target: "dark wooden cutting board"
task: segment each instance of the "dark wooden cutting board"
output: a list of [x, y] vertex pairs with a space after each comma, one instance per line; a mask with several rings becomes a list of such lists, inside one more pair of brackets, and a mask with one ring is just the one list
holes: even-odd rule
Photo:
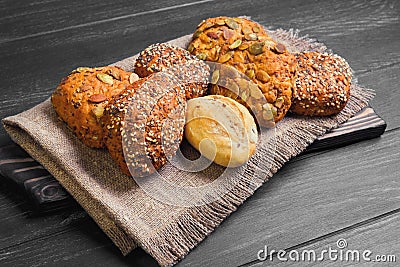
[[[0, 147], [0, 173], [3, 177], [8, 178], [9, 182], [19, 187], [21, 191], [31, 200], [32, 210], [36, 212], [47, 212], [62, 209], [77, 204], [73, 199], [50, 173], [27, 154], [24, 150], [14, 143]], [[320, 150], [324, 150], [338, 147], [354, 143], [363, 140], [378, 137], [384, 133], [386, 126], [386, 122], [377, 115], [372, 108], [367, 107], [351, 118], [345, 123], [321, 137], [317, 138], [307, 149], [304, 153], [308, 153]]]

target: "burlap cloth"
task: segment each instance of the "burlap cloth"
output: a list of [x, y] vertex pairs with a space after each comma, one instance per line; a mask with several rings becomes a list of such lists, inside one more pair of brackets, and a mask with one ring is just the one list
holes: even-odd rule
[[[267, 180], [287, 161], [301, 152], [320, 135], [342, 123], [364, 107], [373, 95], [372, 91], [361, 87], [354, 83], [351, 89], [351, 98], [345, 109], [337, 116], [326, 118], [317, 118], [288, 116], [277, 124], [275, 136], [276, 140], [276, 153], [269, 153], [269, 146], [261, 139], [256, 153], [249, 164], [252, 171], [241, 174], [232, 188], [218, 199], [206, 205], [191, 207], [182, 207], [165, 204], [146, 194], [132, 179], [121, 172], [105, 150], [89, 149], [80, 142], [57, 116], [52, 107], [49, 99], [27, 111], [4, 119], [3, 124], [11, 138], [47, 169], [81, 205], [125, 255], [138, 245], [156, 259], [161, 266], [173, 265], [181, 259], [216, 227], [248, 197]], [[292, 52], [309, 50], [326, 51], [326, 46], [311, 39], [298, 37], [298, 33], [293, 31], [276, 30], [270, 32], [276, 39], [285, 44]], [[168, 166], [160, 171], [172, 176], [172, 180], [183, 176], [186, 181], [193, 184], [203, 184], [214, 179], [212, 172], [185, 173], [174, 172], [173, 167]], [[113, 64], [128, 70], [133, 70], [134, 56]], [[189, 35], [170, 41], [176, 45], [185, 47], [190, 39]], [[254, 172], [257, 168], [263, 174], [255, 177]]]

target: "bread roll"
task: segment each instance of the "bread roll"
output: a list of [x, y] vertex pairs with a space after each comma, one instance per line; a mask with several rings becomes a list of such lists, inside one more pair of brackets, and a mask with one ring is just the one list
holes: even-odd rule
[[189, 143], [199, 151], [202, 155], [220, 165], [227, 167], [236, 167], [242, 165], [248, 161], [255, 151], [258, 138], [257, 128], [253, 118], [248, 110], [242, 105], [227, 97], [216, 95], [210, 95], [208, 96], [192, 99], [187, 102], [187, 107], [185, 131], [185, 136]]
[[[211, 88], [211, 93], [230, 97], [239, 102], [250, 107], [257, 116], [258, 122], [261, 126], [270, 127], [274, 126], [273, 121], [277, 122], [281, 120], [290, 108], [292, 95], [296, 74], [296, 67], [297, 63], [294, 55], [288, 52], [284, 45], [273, 40], [264, 30], [262, 26], [250, 20], [243, 18], [216, 17], [205, 20], [198, 26], [188, 47], [188, 51], [195, 55], [200, 59], [215, 62], [222, 63], [233, 67], [240, 72], [248, 76], [257, 86], [250, 88], [243, 88], [240, 81], [234, 81], [236, 90], [231, 91], [221, 86], [214, 84]], [[271, 111], [272, 110], [273, 120], [271, 120]]]
[[105, 146], [104, 140], [105, 134], [100, 123], [100, 120], [103, 114], [105, 105], [108, 103], [111, 97], [118, 94], [138, 78], [136, 74], [125, 71], [119, 67], [109, 66], [96, 68], [80, 67], [70, 73], [67, 77], [63, 78], [61, 82], [53, 93], [51, 99], [53, 105], [60, 118], [67, 123], [74, 133], [85, 145], [95, 148], [101, 148]]
[[175, 75], [181, 82], [186, 94], [186, 98], [189, 99], [205, 95], [208, 89], [209, 68], [207, 64], [193, 56], [185, 49], [166, 43], [157, 43], [151, 45], [143, 50], [135, 62], [135, 72], [141, 77], [145, 77], [155, 73], [163, 71]]
[[105, 130], [107, 134], [106, 143], [107, 148], [114, 160], [125, 174], [137, 177], [141, 177], [149, 175], [153, 173], [164, 165], [170, 157], [174, 156], [179, 147], [182, 139], [185, 120], [186, 101], [184, 89], [180, 87], [179, 82], [176, 78], [156, 73], [135, 82], [125, 90], [115, 97], [110, 102], [105, 108], [102, 120]]
[[316, 116], [329, 116], [339, 113], [346, 105], [350, 97], [350, 90], [352, 77], [352, 73], [350, 67], [344, 58], [334, 54], [314, 52], [297, 53], [296, 58], [298, 62], [298, 76], [296, 80], [296, 89], [294, 92], [292, 104], [290, 110], [294, 113], [301, 115]]

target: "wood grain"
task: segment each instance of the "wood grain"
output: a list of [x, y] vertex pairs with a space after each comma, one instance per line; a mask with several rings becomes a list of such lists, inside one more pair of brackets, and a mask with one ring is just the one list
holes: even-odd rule
[[361, 111], [351, 118], [346, 122], [322, 136], [318, 137], [307, 149], [304, 153], [309, 153], [313, 151], [321, 150], [325, 150], [329, 148], [336, 148], [357, 142], [377, 137], [383, 134], [386, 128], [386, 122], [381, 119], [374, 111], [372, 108], [368, 107]]
[[56, 266], [134, 266], [143, 267], [157, 266], [156, 262], [141, 249], [137, 249], [125, 258], [112, 243], [109, 239], [98, 227], [92, 220], [86, 220], [62, 230], [37, 237], [32, 237], [31, 239], [0, 249], [0, 258], [1, 266]]
[[[393, 232], [392, 229], [397, 227], [400, 219], [400, 215], [398, 211], [395, 213], [391, 213], [355, 226], [333, 234], [326, 238], [303, 246], [299, 246], [292, 248], [288, 248], [288, 251], [295, 249], [299, 251], [308, 250], [314, 250], [319, 255], [321, 255], [321, 250], [330, 248], [338, 250], [337, 241], [343, 238], [347, 243], [347, 247], [341, 250], [345, 253], [350, 250], [355, 250], [359, 251], [360, 261], [353, 261], [352, 255], [348, 254], [349, 261], [341, 260], [331, 261], [327, 260], [323, 261], [323, 266], [354, 266], [354, 264], [392, 266], [397, 266], [400, 259], [400, 250], [398, 246], [398, 240], [400, 240], [400, 231]], [[314, 262], [281, 262], [277, 261], [267, 264], [271, 266], [320, 266], [322, 263]], [[372, 253], [370, 257], [371, 262], [362, 259], [362, 252], [369, 249]], [[372, 262], [379, 256], [386, 256], [387, 262]], [[251, 266], [261, 266], [266, 264], [266, 262], [262, 262]], [[388, 257], [393, 254], [395, 258]], [[346, 254], [344, 254], [343, 259], [346, 259]], [[324, 259], [328, 259], [327, 255]]]
[[[256, 258], [255, 253], [266, 243], [280, 248], [294, 246], [338, 229], [373, 218], [378, 214], [398, 209], [399, 187], [398, 180], [399, 120], [397, 104], [400, 100], [397, 88], [399, 77], [399, 1], [314, 1], [275, 0], [266, 2], [242, 1], [218, 1], [123, 18], [127, 15], [150, 10], [154, 7], [171, 7], [182, 2], [169, 0], [165, 2], [141, 1], [134, 4], [130, 1], [97, 3], [93, 1], [75, 2], [67, 6], [61, 1], [33, 1], [29, 4], [19, 1], [1, 0], [0, 5], [0, 79], [1, 83], [0, 118], [20, 112], [46, 99], [62, 76], [77, 66], [86, 65], [93, 66], [107, 64], [134, 54], [150, 43], [169, 40], [191, 31], [202, 18], [219, 15], [248, 15], [275, 28], [298, 28], [304, 34], [317, 38], [349, 61], [362, 85], [375, 89], [377, 94], [372, 103], [377, 112], [388, 122], [388, 130], [381, 139], [364, 142], [329, 152], [317, 152], [300, 156], [288, 164], [240, 208], [182, 262], [182, 266], [229, 265], [250, 262]], [[61, 226], [60, 222], [72, 215], [72, 211], [31, 218], [26, 211], [24, 199], [19, 197], [9, 184], [0, 184], [0, 206], [5, 216], [0, 222], [0, 265], [56, 265], [104, 265], [108, 263], [118, 266], [133, 265], [151, 266], [155, 262], [141, 251], [124, 259], [107, 239], [96, 235], [103, 233], [96, 227], [78, 220], [76, 225]], [[383, 229], [387, 235], [397, 236], [398, 223], [394, 220]], [[363, 242], [373, 243], [379, 237], [363, 235]], [[4, 129], [0, 130], [0, 140], [6, 140]], [[397, 249], [398, 243], [388, 242]]]
[[[391, 64], [399, 61], [399, 55], [394, 48], [400, 46], [397, 36], [399, 25], [396, 13], [398, 6], [394, 3], [391, 9], [389, 1], [381, 11], [387, 17], [394, 17], [381, 24], [373, 24], [363, 29], [369, 16], [367, 12], [371, 11], [368, 4], [365, 17], [350, 17], [350, 12], [363, 7], [353, 3], [342, 5], [340, 10], [329, 10], [333, 4], [313, 1], [306, 1], [300, 5], [293, 1], [287, 1], [285, 9], [280, 8], [280, 1], [272, 1], [267, 5], [254, 6], [249, 1], [218, 1], [211, 4], [199, 4], [196, 8], [192, 6], [169, 10], [154, 14], [149, 14], [133, 18], [120, 19], [107, 23], [103, 23], [85, 27], [69, 29], [26, 39], [15, 42], [7, 42], [0, 44], [0, 61], [4, 62], [0, 68], [0, 78], [3, 82], [2, 86], [4, 94], [0, 98], [0, 118], [17, 113], [46, 99], [62, 77], [75, 67], [86, 65], [92, 66], [108, 64], [138, 52], [148, 44], [159, 41], [166, 41], [184, 34], [192, 32], [195, 26], [201, 19], [223, 13], [235, 15], [246, 14], [269, 25], [273, 23], [274, 27], [308, 29], [302, 33], [318, 38], [347, 58], [356, 72], [370, 69], [371, 65]], [[354, 25], [360, 24], [360, 30], [354, 31], [351, 36], [346, 33], [348, 23], [332, 23], [335, 27], [319, 27], [315, 20], [324, 20], [320, 14], [315, 19], [310, 10], [319, 10], [321, 14], [335, 14], [334, 11], [352, 18]], [[379, 89], [382, 93], [386, 93], [386, 86], [380, 88], [377, 84], [371, 84], [372, 88]], [[342, 40], [336, 36], [343, 35], [347, 38], [340, 44], [342, 48], [337, 44], [337, 40]], [[197, 10], [196, 15], [191, 15], [193, 9]], [[368, 40], [368, 42], [358, 42], [353, 40]], [[296, 9], [295, 13], [286, 11]], [[298, 18], [304, 18], [300, 23]], [[42, 18], [41, 13], [36, 16]], [[382, 43], [388, 44], [382, 47]], [[372, 79], [378, 80], [376, 76]], [[3, 129], [0, 133], [4, 134]]]
[[384, 134], [381, 138], [367, 141], [327, 152], [320, 153], [313, 157], [305, 157], [299, 160], [286, 164], [270, 181], [265, 184], [203, 242], [177, 266], [199, 266], [203, 265], [222, 266], [235, 266], [256, 260], [256, 253], [266, 245], [274, 249], [291, 247], [306, 241], [399, 208], [400, 186], [400, 167], [397, 162], [400, 157], [400, 139], [399, 130]]
[[[152, 13], [159, 13], [168, 10], [178, 9], [184, 6], [195, 6], [208, 1], [193, 1], [174, 0], [166, 2], [136, 1], [132, 5], [123, 0], [108, 2], [102, 2], [91, 0], [85, 2], [73, 0], [68, 2], [62, 1], [36, 1], [36, 3], [31, 3], [28, 10], [26, 4], [16, 4], [11, 1], [6, 1], [0, 7], [0, 21], [4, 30], [0, 39], [0, 43], [11, 42], [67, 31], [73, 29], [89, 27], [100, 24], [104, 24], [121, 19], [127, 19]], [[74, 19], [70, 19], [73, 11]], [[42, 20], [45, 15], [48, 19]], [[23, 29], [23, 31], [18, 31], [18, 29]]]
[[372, 101], [371, 100], [371, 105], [374, 109], [379, 110], [379, 114], [387, 123], [387, 130], [398, 129], [400, 126], [400, 118], [399, 113], [398, 103], [400, 103], [400, 95], [398, 89], [398, 85], [400, 70], [400, 65], [398, 65], [382, 69], [377, 70], [371, 73], [367, 73], [359, 76], [359, 82], [367, 87], [374, 88], [376, 95]]
[[[0, 147], [0, 173], [5, 177], [12, 181], [26, 194], [30, 201], [33, 210], [40, 213], [47, 212], [58, 209], [66, 209], [78, 205], [73, 199], [52, 175], [37, 162], [32, 159], [29, 154], [16, 144], [13, 144]], [[338, 147], [369, 139], [378, 137], [384, 133], [387, 124], [374, 112], [372, 108], [367, 107], [346, 122], [330, 132], [319, 137], [308, 147], [304, 153]]]

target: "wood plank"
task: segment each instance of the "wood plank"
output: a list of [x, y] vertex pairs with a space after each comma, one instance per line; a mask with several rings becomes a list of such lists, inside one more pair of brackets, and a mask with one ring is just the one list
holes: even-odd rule
[[78, 205], [62, 186], [59, 183], [46, 169], [37, 162], [32, 159], [29, 154], [20, 147], [14, 143], [0, 148], [0, 171], [1, 175], [15, 184], [26, 196], [30, 205], [32, 210], [37, 213], [42, 213], [52, 211], [59, 209], [67, 209]]
[[[285, 262], [281, 262], [277, 259], [274, 261], [261, 262], [250, 266], [261, 266], [267, 263], [270, 266], [320, 266], [322, 262], [324, 266], [353, 266], [356, 264], [366, 264], [388, 266], [397, 266], [400, 259], [400, 246], [399, 248], [400, 232], [398, 230], [400, 218], [400, 214], [397, 210], [397, 212], [371, 220], [361, 224], [328, 236], [310, 244], [288, 248], [287, 251], [294, 249], [298, 250], [300, 253], [305, 250], [311, 250], [316, 252], [316, 255], [320, 257], [323, 249], [329, 249], [329, 247], [343, 252], [341, 261], [339, 251], [337, 261], [329, 260], [328, 254], [324, 256], [325, 261], [319, 262], [314, 261], [310, 262], [295, 262], [291, 261]], [[362, 253], [366, 250], [371, 250], [370, 261], [363, 259]], [[340, 249], [345, 243], [341, 242], [338, 247], [337, 243], [339, 239], [344, 239], [348, 245], [344, 249]], [[358, 251], [359, 261], [357, 261], [357, 254], [349, 254], [349, 250]], [[386, 258], [385, 262], [376, 262], [376, 260], [381, 260]], [[346, 254], [347, 258], [350, 261], [346, 261]], [[392, 257], [394, 254], [395, 258]], [[377, 259], [378, 254], [379, 258]]]
[[190, 1], [178, 0], [165, 1], [161, 2], [140, 0], [133, 3], [125, 0], [111, 1], [112, 2], [91, 0], [83, 2], [75, 0], [66, 2], [57, 0], [59, 1], [38, 1], [31, 3], [27, 6], [26, 3], [21, 2], [16, 4], [12, 1], [7, 1], [0, 5], [0, 22], [2, 26], [2, 34], [0, 38], [0, 43], [11, 42], [67, 30], [73, 28], [80, 28], [107, 23], [116, 19], [125, 18], [130, 18], [145, 15], [149, 13], [162, 12], [163, 10], [178, 9], [184, 6], [194, 6], [202, 3], [208, 0], [194, 0]]
[[125, 258], [112, 243], [109, 239], [92, 220], [86, 220], [65, 230], [31, 239], [27, 241], [6, 247], [0, 248], [0, 266], [37, 266], [41, 265], [52, 266], [132, 266], [150, 266], [158, 266], [154, 259], [153, 259], [141, 249], [137, 249]]
[[371, 88], [375, 90], [376, 95], [370, 104], [377, 112], [387, 123], [387, 130], [391, 130], [400, 127], [400, 119], [399, 112], [398, 103], [400, 103], [400, 95], [398, 89], [398, 85], [400, 70], [400, 65], [397, 65], [390, 67], [363, 74], [358, 77], [359, 83], [367, 87]]
[[[268, 23], [278, 27], [288, 28], [292, 27], [305, 28], [312, 24], [316, 24], [315, 28], [309, 28], [308, 34], [318, 37], [327, 42], [340, 39], [346, 30], [347, 24], [335, 23], [335, 27], [318, 29], [316, 19], [324, 20], [322, 17], [313, 18], [310, 10], [321, 10], [321, 14], [332, 14], [332, 4], [312, 1], [305, 2], [300, 6], [294, 1], [287, 2], [287, 9], [282, 9], [280, 1], [274, 1], [267, 5], [254, 5], [247, 1], [233, 2], [219, 1], [212, 4], [207, 4], [175, 10], [169, 10], [155, 14], [149, 14], [141, 17], [122, 19], [108, 23], [69, 30], [0, 45], [0, 60], [2, 64], [0, 68], [0, 78], [3, 82], [2, 87], [4, 92], [0, 98], [0, 118], [19, 112], [36, 104], [47, 98], [62, 76], [66, 75], [69, 70], [81, 65], [88, 65], [92, 66], [107, 64], [138, 52], [148, 44], [159, 41], [165, 41], [192, 31], [197, 23], [203, 18], [217, 15], [222, 13], [235, 15], [246, 14], [253, 15], [254, 19], [261, 20], [269, 19]], [[389, 4], [380, 9], [387, 13], [386, 24], [373, 24], [362, 31], [353, 31], [350, 39], [344, 39], [343, 47], [349, 50], [349, 60], [355, 70], [363, 70], [372, 64], [390, 64], [398, 60], [399, 55], [394, 52], [393, 46], [399, 46], [397, 35], [398, 27], [394, 20], [388, 18], [395, 15], [391, 11]], [[340, 11], [347, 15], [359, 7], [354, 4], [346, 3]], [[359, 53], [365, 53], [358, 66], [351, 58], [352, 53]], [[365, 20], [370, 17], [354, 17], [356, 23], [366, 24]], [[299, 12], [288, 17], [288, 10], [293, 9], [298, 6]], [[348, 49], [356, 44], [363, 43], [363, 48]], [[376, 50], [377, 42], [386, 44]], [[298, 23], [298, 17], [304, 17], [302, 24]], [[197, 10], [195, 16], [190, 15], [193, 10]], [[75, 10], [70, 10], [72, 19]], [[362, 42], [353, 40], [368, 40], [368, 42]], [[1, 129], [0, 133], [4, 135], [5, 130]], [[397, 4], [394, 4], [394, 10], [397, 10]], [[43, 15], [38, 14], [39, 18], [43, 19]], [[367, 62], [371, 57], [373, 62]], [[357, 54], [354, 59], [360, 58]]]
[[[254, 19], [264, 22], [274, 28], [280, 27], [285, 28], [291, 27], [300, 30], [301, 35], [308, 34], [310, 37], [315, 38], [324, 43], [331, 49], [348, 60], [356, 74], [367, 72], [400, 63], [400, 54], [398, 50], [400, 43], [397, 32], [399, 32], [400, 22], [400, 3], [397, 1], [355, 1], [351, 2], [333, 1], [316, 1], [307, 5], [299, 5], [294, 2], [295, 6], [290, 4], [285, 6], [286, 8], [274, 11], [273, 17], [260, 15], [253, 15]], [[287, 10], [295, 10], [295, 12], [287, 12]]]
[[[270, 244], [282, 245], [281, 241], [291, 244], [300, 238], [308, 239], [304, 237], [305, 233], [298, 236], [298, 232], [302, 232], [303, 225], [308, 225], [306, 231], [309, 235], [324, 231], [314, 225], [313, 219], [328, 221], [330, 226], [335, 225], [331, 220], [336, 218], [332, 214], [344, 210], [348, 212], [354, 210], [351, 206], [340, 207], [340, 202], [331, 207], [331, 214], [321, 207], [335, 199], [335, 193], [346, 191], [339, 193], [339, 197], [348, 195], [353, 190], [344, 190], [350, 187], [344, 178], [336, 181], [336, 175], [343, 177], [343, 173], [332, 174], [329, 167], [324, 168], [330, 173], [328, 182], [313, 182], [316, 178], [312, 174], [318, 164], [332, 158], [332, 153], [354, 158], [352, 151], [358, 152], [354, 165], [358, 165], [357, 160], [368, 151], [381, 150], [386, 154], [388, 147], [392, 144], [394, 149], [398, 149], [399, 141], [398, 135], [394, 134], [385, 142], [374, 140], [355, 145], [357, 148], [342, 149], [318, 155], [324, 157], [318, 160], [305, 157], [295, 163], [290, 163], [269, 182], [261, 188], [234, 214], [197, 248], [182, 261], [181, 265], [200, 265], [209, 264], [213, 265], [238, 263], [235, 257], [248, 258], [254, 255], [248, 251], [258, 251], [263, 242]], [[102, 263], [104, 254], [114, 264], [123, 266], [125, 261], [136, 264], [139, 256], [145, 267], [152, 259], [142, 251], [135, 252], [126, 259], [121, 257], [119, 253], [107, 238], [99, 242], [92, 242], [92, 231], [95, 236], [100, 235], [101, 231], [98, 227], [91, 228], [85, 224], [93, 224], [91, 220], [84, 217], [79, 221], [80, 214], [76, 215], [66, 219], [72, 222], [63, 227], [61, 223], [46, 217], [35, 226], [31, 218], [26, 218], [17, 212], [14, 223], [7, 218], [9, 226], [20, 225], [16, 236], [20, 238], [25, 235], [26, 239], [21, 239], [9, 247], [14, 236], [4, 239], [7, 246], [0, 250], [0, 255], [4, 256], [1, 262], [7, 265], [33, 258], [33, 263], [43, 263], [43, 258], [51, 264], [61, 259], [64, 264], [81, 263]], [[347, 199], [354, 205], [356, 198], [367, 199], [372, 195], [381, 202], [384, 198], [375, 192], [378, 188], [373, 188], [371, 193], [361, 198], [355, 195]], [[316, 205], [312, 203], [313, 199], [304, 199], [305, 191], [312, 191], [318, 200]], [[331, 183], [342, 184], [327, 192], [320, 192], [323, 188], [327, 189]], [[295, 215], [301, 219], [294, 222], [286, 222], [287, 218], [291, 218]], [[11, 215], [9, 203], [3, 203], [7, 213]], [[351, 188], [359, 194], [367, 188]], [[365, 201], [366, 207], [377, 200]], [[356, 213], [362, 213], [368, 218], [368, 212], [364, 213], [362, 209]], [[359, 164], [358, 168], [368, 165], [368, 161], [363, 164]], [[371, 169], [379, 169], [371, 165], [365, 172]], [[296, 192], [300, 186], [304, 188], [300, 193]], [[299, 210], [308, 212], [298, 216]], [[398, 170], [394, 170], [394, 176], [398, 177]], [[364, 143], [372, 143], [373, 149]], [[319, 173], [320, 177], [328, 177], [323, 173]], [[269, 218], [259, 214], [271, 214]], [[84, 228], [76, 233], [75, 228]], [[208, 255], [209, 260], [204, 260], [204, 255]], [[48, 223], [51, 228], [42, 227]], [[389, 190], [384, 186], [380, 191]], [[390, 133], [381, 138], [385, 140]], [[348, 218], [342, 224], [352, 220]], [[315, 168], [308, 169], [310, 164]], [[305, 179], [307, 185], [302, 185]], [[36, 254], [41, 257], [32, 256]], [[306, 207], [301, 206], [306, 203]], [[10, 233], [7, 231], [1, 233]]]
[[0, 209], [3, 215], [0, 220], [1, 229], [0, 234], [0, 249], [17, 244], [25, 242], [29, 240], [38, 238], [70, 229], [72, 225], [80, 224], [89, 219], [88, 215], [79, 207], [72, 208], [55, 213], [48, 213], [39, 215], [33, 212], [29, 202], [18, 189], [8, 182], [4, 178], [0, 178]]
[[313, 157], [305, 156], [300, 160], [292, 161], [287, 164], [268, 182], [264, 185], [206, 239], [177, 266], [198, 266], [198, 264], [213, 266], [228, 266], [244, 264], [256, 260], [256, 253], [266, 244], [274, 249], [291, 247], [320, 236], [399, 208], [400, 188], [400, 167], [398, 163], [400, 156], [400, 140], [399, 129], [385, 133], [381, 138], [359, 143], [327, 152], [317, 154]]
[[[0, 174], [14, 182], [27, 196], [31, 200], [32, 208], [38, 212], [46, 212], [57, 209], [65, 209], [77, 204], [72, 198], [51, 174], [46, 171], [40, 164], [32, 159], [29, 154], [16, 144], [13, 144], [0, 147]], [[364, 140], [379, 137], [385, 131], [386, 123], [379, 117], [374, 112], [372, 108], [366, 108], [351, 118], [345, 123], [328, 133], [316, 139], [307, 149], [304, 153], [338, 147], [350, 144]]]
[[336, 148], [357, 142], [377, 137], [383, 134], [386, 128], [386, 122], [381, 119], [374, 111], [372, 108], [368, 107], [361, 111], [351, 118], [346, 122], [322, 136], [318, 137], [307, 149], [304, 153], [309, 153], [313, 151], [321, 150], [325, 150], [329, 148]]
[[[306, 28], [303, 32], [319, 38], [348, 59], [355, 70], [361, 73], [383, 68], [392, 70], [393, 78], [385, 85], [389, 85], [389, 90], [384, 88], [378, 92], [385, 96], [387, 92], [392, 92], [393, 104], [399, 95], [393, 92], [397, 71], [393, 66], [398, 60], [398, 25], [395, 20], [398, 16], [398, 5], [396, 1], [371, 2], [371, 10], [362, 3], [352, 3], [304, 1], [300, 6], [297, 1], [272, 1], [267, 4], [247, 1], [235, 2], [222, 1], [202, 8], [182, 9], [178, 12], [169, 11], [153, 16], [149, 15], [116, 23], [83, 28], [17, 41], [1, 47], [0, 52], [2, 91], [0, 117], [16, 113], [30, 107], [46, 98], [61, 76], [74, 67], [80, 65], [96, 65], [110, 63], [138, 51], [150, 42], [168, 40], [180, 35], [183, 31], [190, 32], [201, 18], [221, 14], [251, 15], [255, 18], [270, 18], [276, 27], [285, 27]], [[269, 223], [268, 218], [258, 216], [267, 212], [276, 216], [271, 210], [258, 208], [253, 212], [248, 211], [241, 227], [250, 230], [255, 223]], [[50, 246], [39, 252], [43, 259], [34, 258], [36, 263], [45, 262], [54, 251], [75, 249], [65, 242], [63, 246], [57, 246], [53, 252]], [[102, 249], [94, 249], [92, 253], [86, 253], [80, 260], [89, 264], [93, 261], [101, 264], [96, 258], [102, 259]], [[324, 160], [310, 160], [304, 162], [312, 170], [322, 170], [316, 164], [325, 165]], [[230, 225], [231, 220], [240, 220], [234, 215], [218, 229], [206, 242]], [[367, 155], [377, 153], [391, 153], [386, 146], [379, 152], [380, 147], [375, 145], [375, 150], [363, 150]], [[374, 169], [368, 168], [371, 173], [365, 173], [366, 178], [370, 178], [385, 167], [384, 163]], [[229, 235], [234, 235], [241, 229], [233, 226], [232, 231], [225, 232], [226, 238], [221, 240], [232, 241]], [[353, 155], [350, 151], [341, 149], [349, 157], [365, 163], [360, 154]], [[371, 87], [379, 89], [373, 86], [382, 78], [381, 74], [371, 76]], [[280, 215], [296, 219], [297, 213], [288, 213], [284, 206]], [[24, 225], [23, 214], [18, 220], [8, 222], [15, 227]], [[307, 28], [305, 24], [314, 25], [327, 21], [320, 29]], [[309, 179], [300, 163], [292, 163], [299, 167], [302, 172], [300, 178]], [[326, 153], [316, 154], [326, 161], [332, 160]], [[250, 204], [246, 203], [240, 210], [250, 210], [255, 200]], [[63, 263], [74, 260], [75, 254], [71, 252]], [[263, 236], [269, 228], [254, 228]], [[267, 199], [261, 198], [256, 206], [268, 204]], [[387, 108], [387, 113], [395, 118], [396, 110]], [[384, 202], [383, 198], [376, 200], [371, 194], [371, 199], [367, 203], [376, 201], [380, 203]], [[255, 238], [252, 242], [256, 242], [255, 249], [264, 241]], [[68, 15], [74, 20], [76, 10], [71, 9]], [[214, 245], [224, 248], [226, 244], [217, 240]], [[239, 239], [234, 239], [233, 246], [241, 246]], [[248, 248], [250, 239], [246, 238], [243, 246]], [[395, 129], [398, 121], [394, 121], [389, 129]], [[244, 252], [233, 252], [239, 256], [243, 253], [250, 257], [250, 253]], [[213, 254], [202, 254], [201, 260], [207, 255], [215, 260]], [[336, 153], [334, 159], [339, 158], [339, 163], [345, 161]], [[377, 140], [361, 143], [376, 145]], [[293, 231], [295, 237], [300, 240], [302, 236]], [[279, 188], [286, 181], [282, 181], [274, 186]], [[281, 225], [288, 223], [279, 216]], [[334, 177], [329, 173], [328, 180], [335, 181]], [[16, 250], [10, 256], [14, 256], [23, 250]], [[356, 185], [353, 189], [356, 193], [361, 185]], [[320, 177], [325, 177], [327, 170], [323, 170]], [[349, 174], [342, 169], [338, 175]], [[295, 174], [289, 172], [289, 176], [296, 180]], [[316, 222], [308, 228], [309, 235]], [[355, 15], [350, 15], [352, 10], [359, 10]], [[19, 256], [21, 262], [30, 259]], [[347, 214], [344, 222], [352, 220]], [[202, 243], [188, 258], [203, 246]], [[39, 15], [43, 20], [47, 19], [45, 14]], [[295, 195], [293, 200], [301, 199], [301, 196]], [[301, 227], [297, 225], [296, 231], [301, 233]], [[361, 180], [357, 171], [355, 180]], [[60, 237], [68, 239], [69, 233]], [[325, 215], [317, 213], [314, 218]], [[376, 186], [370, 180], [372, 189]], [[372, 206], [372, 210], [366, 216], [378, 207]], [[352, 146], [356, 151], [360, 146]], [[257, 193], [250, 201], [261, 194]], [[357, 30], [357, 24], [363, 25]], [[347, 15], [342, 11], [347, 8]], [[393, 203], [389, 201], [388, 209]], [[383, 23], [378, 22], [381, 16]], [[380, 100], [383, 106], [385, 99]], [[279, 238], [274, 234], [275, 241]], [[332, 200], [332, 194], [327, 194]], [[335, 206], [337, 212], [341, 210]], [[279, 227], [272, 228], [279, 231]], [[366, 181], [360, 181], [365, 185]], [[350, 185], [340, 179], [345, 184]]]

